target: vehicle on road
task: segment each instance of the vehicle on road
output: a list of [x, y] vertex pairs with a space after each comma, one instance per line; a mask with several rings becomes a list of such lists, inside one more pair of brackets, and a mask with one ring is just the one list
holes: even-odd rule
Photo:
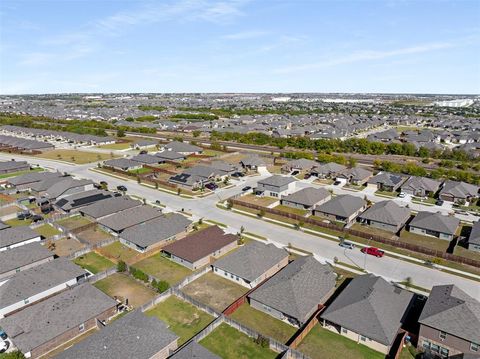
[[438, 206], [442, 206], [444, 203], [444, 201], [439, 199], [440, 200], [437, 200], [435, 204]]
[[384, 251], [381, 250], [375, 247], [365, 247], [361, 249], [361, 251], [362, 253], [367, 254], [374, 256], [375, 256], [378, 258], [380, 258], [384, 256]]
[[245, 186], [247, 187], [243, 187], [242, 190], [244, 192], [248, 191], [249, 190], [253, 188], [250, 186]]
[[148, 151], [147, 150], [143, 150], [138, 153], [141, 155], [143, 155], [148, 153]]
[[405, 198], [406, 196], [407, 195], [403, 192], [399, 192], [401, 193], [397, 196], [400, 198]]
[[333, 185], [336, 186], [340, 185], [342, 182], [337, 180], [337, 181], [334, 182]]
[[212, 191], [216, 190], [219, 187], [215, 184], [213, 183], [209, 183], [205, 185], [205, 189], [206, 188]]
[[32, 216], [32, 214], [28, 211], [24, 211], [17, 214], [17, 219], [21, 220], [25, 220], [31, 218]]
[[290, 173], [292, 174], [290, 175], [295, 176], [299, 174], [299, 172], [300, 171], [296, 170]]
[[353, 249], [355, 248], [355, 244], [354, 244], [350, 242], [346, 241], [345, 242], [344, 240], [339, 243], [339, 246], [344, 248], [347, 249]]
[[125, 186], [121, 185], [120, 185], [116, 187], [118, 191], [125, 192], [127, 191], [127, 188]]

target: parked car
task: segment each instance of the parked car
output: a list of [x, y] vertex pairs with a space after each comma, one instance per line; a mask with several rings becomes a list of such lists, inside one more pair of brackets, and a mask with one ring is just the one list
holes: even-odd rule
[[440, 199], [438, 199], [435, 204], [438, 206], [442, 206], [444, 203], [444, 201]]
[[32, 216], [32, 214], [28, 211], [23, 211], [25, 212], [21, 212], [17, 214], [17, 219], [21, 220], [25, 220], [31, 218]]
[[338, 181], [338, 180], [334, 182], [333, 185], [337, 186], [341, 184], [341, 181]]
[[146, 154], [149, 152], [147, 150], [143, 150], [138, 153], [141, 155]]
[[291, 175], [294, 176], [298, 175], [300, 173], [298, 172], [300, 171], [296, 170], [292, 172]]
[[10, 345], [10, 342], [7, 340], [0, 340], [0, 353], [4, 353], [5, 352], [9, 349]]
[[37, 223], [35, 222], [42, 221], [44, 218], [40, 215], [33, 215], [31, 218], [32, 222]]
[[244, 192], [248, 191], [249, 190], [253, 188], [250, 186], [245, 186], [247, 187], [243, 187], [242, 190]]
[[43, 214], [47, 214], [53, 211], [54, 210], [51, 204], [47, 205], [41, 207], [41, 211]]
[[118, 191], [125, 192], [127, 191], [127, 188], [125, 186], [121, 185], [120, 185], [116, 187]]
[[339, 243], [339, 246], [347, 249], [353, 249], [355, 248], [355, 244], [351, 243], [352, 242], [344, 241], [344, 240]]
[[244, 177], [245, 175], [243, 173], [239, 172], [236, 172], [234, 173], [230, 176], [236, 178], [240, 177]]
[[365, 247], [361, 249], [361, 252], [367, 254], [374, 256], [375, 256], [378, 258], [380, 258], [384, 256], [384, 251], [381, 250], [375, 247]]
[[406, 196], [407, 195], [403, 192], [399, 192], [401, 193], [397, 196], [400, 198], [405, 198]]
[[205, 189], [206, 188], [213, 191], [217, 189], [219, 187], [215, 184], [213, 183], [209, 183], [205, 185]]
[[311, 176], [311, 174], [307, 173], [306, 175], [305, 173], [304, 179], [309, 179]]
[[6, 331], [5, 333], [4, 331], [0, 329], [0, 338], [4, 340], [7, 339], [8, 335], [7, 337]]

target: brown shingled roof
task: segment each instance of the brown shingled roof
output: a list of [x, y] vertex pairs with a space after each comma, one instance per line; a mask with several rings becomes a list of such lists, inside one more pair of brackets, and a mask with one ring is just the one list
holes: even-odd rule
[[226, 234], [217, 226], [212, 226], [190, 235], [183, 239], [177, 241], [164, 247], [162, 250], [192, 263], [209, 255], [231, 243], [238, 240], [238, 236], [231, 234]]

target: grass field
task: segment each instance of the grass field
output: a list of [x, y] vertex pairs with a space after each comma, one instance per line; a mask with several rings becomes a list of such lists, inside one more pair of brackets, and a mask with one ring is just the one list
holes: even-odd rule
[[251, 328], [264, 335], [285, 343], [294, 335], [297, 330], [296, 328], [273, 317], [249, 306], [247, 302], [236, 310], [230, 317], [235, 320], [246, 326]]
[[186, 286], [182, 290], [183, 292], [197, 300], [221, 312], [242, 295], [248, 291], [248, 288], [239, 285], [221, 277], [211, 272], [209, 272]]
[[102, 256], [94, 252], [89, 252], [75, 259], [74, 262], [78, 265], [94, 274], [104, 271], [109, 268], [113, 267], [114, 263]]
[[302, 209], [294, 208], [287, 206], [281, 205], [277, 205], [279, 206], [274, 207], [274, 209], [289, 213], [296, 214], [302, 216], [306, 216], [304, 215], [308, 213], [308, 211]]
[[29, 219], [22, 220], [20, 219], [15, 218], [5, 221], [4, 222], [4, 223], [9, 225], [12, 227], [27, 226], [31, 224], [33, 222]]
[[142, 260], [136, 263], [135, 267], [159, 279], [167, 281], [171, 285], [176, 284], [189, 275], [193, 273], [192, 271], [187, 268], [176, 263], [162, 256], [161, 253], [157, 253], [157, 254]]
[[177, 344], [181, 345], [182, 344], [199, 332], [211, 322], [214, 318], [190, 304], [173, 295], [146, 312], [147, 315], [156, 317], [168, 324], [171, 330], [180, 337]]
[[200, 342], [200, 344], [219, 356], [224, 359], [249, 359], [253, 358], [258, 359], [272, 359], [277, 357], [278, 353], [273, 352], [268, 348], [264, 348], [254, 342], [253, 339], [240, 332], [226, 324], [224, 322], [210, 334]]
[[94, 286], [113, 298], [115, 297], [119, 298], [123, 301], [128, 297], [129, 304], [136, 308], [144, 304], [153, 298], [156, 294], [156, 293], [139, 282], [124, 274], [116, 273], [95, 283]]
[[58, 224], [68, 229], [72, 230], [89, 224], [92, 223], [89, 219], [80, 215], [75, 215], [77, 216], [70, 217], [63, 219], [57, 221]]
[[55, 244], [55, 248], [54, 251], [56, 255], [61, 256], [67, 256], [79, 250], [84, 248], [85, 246], [77, 240], [72, 238], [66, 239], [68, 238], [64, 238], [53, 242]]
[[121, 260], [127, 263], [131, 263], [135, 260], [133, 259], [138, 256], [138, 252], [125, 246], [118, 241], [106, 246], [98, 249], [98, 252], [102, 255], [116, 262]]
[[449, 241], [443, 240], [438, 238], [420, 235], [418, 234], [412, 233], [404, 229], [400, 232], [400, 240], [404, 242], [421, 246], [432, 249], [439, 250], [445, 252], [449, 246]]
[[8, 178], [13, 177], [19, 176], [27, 173], [34, 172], [39, 172], [43, 171], [43, 168], [39, 167], [29, 170], [21, 171], [20, 171], [2, 174], [0, 175], [0, 179]]
[[268, 197], [260, 197], [252, 194], [248, 194], [246, 195], [238, 198], [237, 200], [248, 203], [250, 203], [265, 207], [271, 205], [271, 204], [279, 201], [279, 199], [278, 198]]
[[130, 143], [125, 142], [123, 143], [119, 143], [109, 144], [97, 146], [97, 148], [103, 149], [116, 150], [122, 150], [129, 149], [130, 147]]
[[314, 359], [335, 359], [339, 358], [346, 359], [384, 359], [385, 355], [375, 351], [365, 346], [340, 335], [323, 328], [318, 323], [303, 340], [297, 349]]
[[368, 233], [385, 237], [391, 239], [394, 235], [394, 233], [367, 225], [363, 225], [359, 223], [354, 223], [351, 227], [351, 228], [359, 231]]
[[61, 233], [61, 232], [49, 224], [45, 224], [35, 229], [33, 230], [47, 239], [49, 238]]
[[114, 158], [119, 156], [113, 156], [110, 154], [91, 152], [87, 152], [75, 150], [66, 150], [58, 149], [44, 152], [34, 157], [37, 157], [54, 160], [59, 160], [77, 164], [84, 164], [98, 161], [102, 161]]

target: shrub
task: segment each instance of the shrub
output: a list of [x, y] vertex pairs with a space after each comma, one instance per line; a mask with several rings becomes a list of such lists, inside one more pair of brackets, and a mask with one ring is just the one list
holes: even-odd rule
[[122, 260], [117, 263], [117, 271], [120, 272], [125, 272], [127, 268], [126, 263]]
[[257, 338], [254, 339], [254, 342], [264, 348], [268, 348], [270, 344], [269, 339], [259, 334]]
[[151, 284], [154, 289], [159, 293], [162, 293], [168, 290], [170, 287], [169, 283], [160, 279], [159, 281], [153, 280]]
[[149, 278], [147, 274], [140, 270], [133, 267], [130, 267], [130, 274], [135, 278], [139, 280], [143, 281], [147, 283], [149, 280]]

